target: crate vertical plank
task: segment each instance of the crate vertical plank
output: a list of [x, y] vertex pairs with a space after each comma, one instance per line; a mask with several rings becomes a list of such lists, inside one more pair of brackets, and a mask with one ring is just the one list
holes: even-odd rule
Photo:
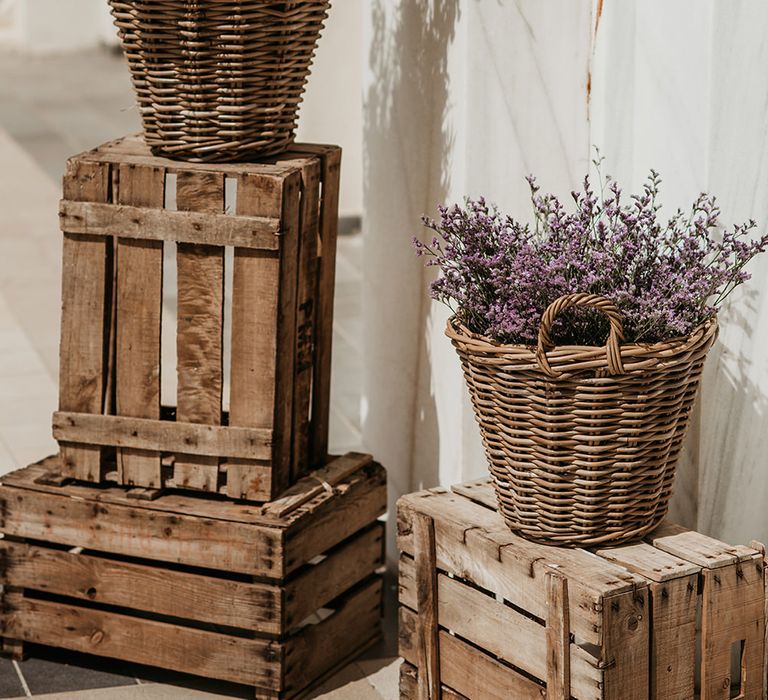
[[546, 577], [547, 601], [548, 605], [546, 627], [547, 657], [547, 697], [551, 700], [570, 700], [571, 694], [570, 681], [571, 677], [570, 662], [570, 629], [567, 579], [556, 572], [547, 572]]
[[743, 644], [742, 661], [742, 696], [747, 700], [757, 700], [762, 697], [764, 652], [765, 608], [765, 594], [762, 556], [756, 555], [754, 559], [715, 569], [704, 569], [703, 574], [702, 607], [702, 634], [705, 640], [702, 652], [701, 675], [701, 700], [717, 700], [730, 698], [733, 679], [731, 673], [731, 657], [733, 645]]
[[650, 589], [652, 618], [651, 623], [651, 678], [650, 696], [652, 700], [685, 700], [694, 696], [695, 672], [697, 588], [698, 576], [692, 575], [661, 582], [651, 582]]
[[[64, 232], [63, 249], [59, 403], [60, 410], [101, 414], [104, 410], [108, 339], [105, 343], [105, 322], [112, 303], [108, 298], [112, 270], [109, 264], [112, 242], [104, 237]], [[64, 199], [108, 203], [110, 195], [110, 168], [108, 164], [88, 163], [71, 160], [64, 178]], [[63, 473], [74, 478], [95, 481], [100, 478], [101, 464], [101, 449], [97, 446], [62, 444]]]
[[267, 484], [255, 470], [251, 460], [229, 460], [227, 470], [227, 493], [230, 497], [267, 500], [285, 489], [289, 484], [291, 464], [291, 427], [293, 403], [292, 388], [295, 362], [294, 353], [284, 349], [294, 347], [296, 312], [300, 175], [298, 171], [293, 177], [281, 178], [245, 173], [238, 180], [237, 210], [240, 215], [256, 214], [280, 217], [283, 227], [279, 253], [235, 248], [233, 278], [230, 425], [274, 428], [272, 475]]
[[321, 463], [313, 463], [313, 456], [309, 453], [311, 433], [310, 416], [314, 360], [314, 341], [316, 330], [316, 301], [318, 278], [318, 244], [321, 171], [318, 159], [312, 159], [302, 162], [302, 188], [299, 263], [298, 267], [296, 360], [294, 388], [293, 451], [291, 479], [295, 480], [314, 467], [320, 467]]
[[764, 622], [764, 653], [763, 676], [763, 697], [768, 699], [768, 577], [766, 574], [766, 546], [761, 542], [753, 539], [750, 543], [750, 547], [761, 554], [763, 561], [763, 576], [765, 593], [764, 604]]
[[604, 700], [645, 700], [649, 695], [649, 653], [650, 647], [648, 590], [645, 589], [606, 597], [603, 601], [603, 635], [602, 662], [605, 668], [604, 681]]
[[[11, 615], [23, 605], [24, 593], [22, 588], [14, 586], [3, 584], [3, 588], [0, 598], [2, 602], [0, 606], [3, 615]], [[6, 632], [3, 626], [0, 630], [0, 653], [16, 661], [20, 661], [25, 658], [24, 643], [24, 639], [3, 636]]]
[[414, 543], [414, 554], [416, 566], [417, 611], [420, 620], [417, 656], [419, 669], [418, 700], [440, 700], [440, 659], [438, 643], [437, 580], [436, 548], [434, 522], [431, 517], [422, 513], [414, 513], [413, 523]]
[[[116, 409], [119, 416], [160, 419], [162, 292], [163, 278], [163, 241], [124, 239], [118, 240], [117, 265], [117, 296]], [[165, 195], [165, 170], [157, 167], [120, 164], [118, 203], [162, 209]], [[161, 488], [161, 456], [159, 452], [120, 447], [117, 454], [118, 478], [122, 484], [139, 484], [152, 488]]]
[[[177, 243], [178, 302], [177, 317], [177, 419], [186, 422], [220, 425], [222, 416], [223, 362], [224, 252], [224, 248], [219, 246]], [[221, 173], [185, 171], [178, 173], [176, 201], [178, 210], [214, 213], [222, 213], [224, 209], [224, 177]], [[218, 458], [187, 455], [177, 455], [174, 467], [174, 481], [177, 486], [216, 492], [218, 484]]]
[[332, 346], [333, 304], [335, 282], [336, 250], [338, 227], [338, 214], [341, 159], [341, 150], [336, 147], [325, 152], [322, 158], [322, 177], [323, 181], [320, 217], [320, 260], [318, 284], [317, 325], [316, 337], [315, 372], [313, 379], [312, 414], [313, 433], [312, 450], [312, 459], [315, 464], [323, 463], [327, 459], [330, 406], [331, 358]]

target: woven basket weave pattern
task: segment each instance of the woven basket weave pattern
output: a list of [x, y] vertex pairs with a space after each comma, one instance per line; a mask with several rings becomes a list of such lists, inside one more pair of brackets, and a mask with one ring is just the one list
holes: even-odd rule
[[240, 160], [282, 152], [293, 142], [298, 110], [319, 36], [330, 4], [328, 0], [253, 0], [229, 1], [207, 0], [109, 0], [132, 75], [148, 143], [155, 154], [193, 161]]
[[[680, 453], [707, 352], [718, 335], [714, 318], [700, 326], [688, 337], [649, 345], [621, 344], [620, 315], [607, 299], [582, 293], [561, 298], [544, 315], [537, 348], [495, 344], [463, 327], [455, 316], [449, 321], [447, 333], [459, 354], [484, 443], [502, 515], [511, 529], [532, 540], [556, 545], [592, 545], [636, 539], [657, 526], [667, 512], [677, 459]], [[548, 332], [558, 313], [575, 305], [602, 309], [612, 324], [607, 347], [553, 346]]]

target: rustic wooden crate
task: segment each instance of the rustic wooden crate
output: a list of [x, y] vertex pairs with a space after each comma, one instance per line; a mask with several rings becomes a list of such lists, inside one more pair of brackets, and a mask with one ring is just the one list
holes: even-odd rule
[[53, 485], [48, 475], [59, 467], [55, 457], [3, 477], [0, 492], [1, 531], [0, 574], [3, 590], [0, 635], [5, 652], [21, 656], [26, 643], [41, 644], [250, 685], [258, 698], [298, 698], [380, 638], [384, 525], [376, 519], [386, 510], [386, 479], [384, 470], [367, 456], [353, 453], [333, 460], [328, 466], [294, 485], [284, 497], [262, 506], [233, 502], [220, 496], [195, 496], [167, 493], [152, 501], [131, 499], [123, 488], [75, 482]]
[[403, 497], [398, 503], [398, 539], [400, 552], [400, 652], [405, 661], [401, 671], [401, 698], [466, 698], [477, 700], [542, 698], [588, 700], [666, 700], [763, 698], [765, 689], [765, 580], [763, 554], [755, 548], [728, 545], [673, 525], [664, 525], [642, 543], [593, 551], [549, 547], [532, 543], [512, 534], [496, 511], [495, 494], [485, 479], [448, 490], [435, 489]]
[[[61, 445], [65, 473], [92, 483], [106, 478], [107, 464], [115, 464], [118, 483], [154, 488], [166, 486], [223, 492], [233, 498], [271, 500], [311, 468], [323, 465], [327, 456], [332, 325], [340, 161], [340, 148], [302, 144], [268, 163], [212, 165], [182, 163], [152, 156], [141, 137], [127, 137], [74, 157], [68, 163], [60, 212], [63, 243], [63, 290], [59, 410], [53, 418], [54, 435]], [[177, 406], [165, 411], [160, 407], [163, 246], [174, 246], [177, 272]], [[222, 411], [224, 312], [231, 302], [230, 411]], [[224, 250], [233, 247], [232, 299], [224, 299]]]

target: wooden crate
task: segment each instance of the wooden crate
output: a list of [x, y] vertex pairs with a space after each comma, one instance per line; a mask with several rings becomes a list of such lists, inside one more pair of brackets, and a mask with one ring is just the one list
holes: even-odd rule
[[383, 525], [377, 518], [386, 510], [386, 479], [384, 470], [366, 455], [348, 454], [295, 485], [284, 497], [263, 506], [232, 502], [214, 495], [206, 498], [167, 493], [152, 501], [131, 499], [122, 488], [75, 483], [53, 486], [47, 477], [59, 458], [53, 458], [5, 476], [0, 487], [1, 530], [0, 571], [4, 591], [0, 631], [6, 653], [22, 655], [24, 643], [31, 642], [254, 686], [256, 698], [298, 698], [381, 637]]
[[[270, 163], [210, 165], [177, 162], [152, 156], [141, 137], [126, 137], [69, 160], [60, 210], [63, 245], [63, 291], [59, 411], [54, 415], [53, 431], [61, 446], [64, 472], [76, 479], [100, 482], [114, 463], [118, 483], [153, 488], [166, 486], [223, 492], [234, 498], [265, 501], [274, 498], [311, 468], [323, 465], [327, 456], [331, 347], [340, 161], [339, 147], [300, 145]], [[177, 343], [177, 406], [161, 409], [161, 339], [163, 304], [164, 247], [174, 246], [177, 278]], [[230, 406], [222, 411], [224, 315], [231, 313]], [[232, 248], [232, 296], [225, 299], [225, 248]]]
[[703, 535], [666, 524], [642, 543], [593, 551], [550, 547], [531, 543], [511, 533], [498, 514], [491, 484], [485, 479], [448, 490], [435, 489], [402, 497], [398, 505], [398, 539], [400, 552], [400, 652], [405, 661], [401, 670], [401, 697], [421, 700], [441, 698], [480, 700], [544, 698], [562, 700], [676, 700], [741, 698], [759, 700], [765, 691], [765, 583], [763, 554], [754, 548], [726, 545]]

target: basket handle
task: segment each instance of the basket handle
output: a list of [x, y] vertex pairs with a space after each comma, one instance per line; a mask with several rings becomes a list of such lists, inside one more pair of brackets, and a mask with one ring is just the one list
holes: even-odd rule
[[542, 317], [539, 329], [536, 356], [540, 369], [551, 378], [559, 377], [563, 372], [552, 369], [547, 356], [547, 351], [555, 347], [550, 334], [552, 325], [558, 316], [565, 310], [576, 307], [589, 307], [601, 311], [607, 316], [610, 323], [610, 332], [606, 344], [606, 351], [609, 371], [613, 375], [621, 375], [626, 373], [621, 358], [620, 345], [623, 340], [623, 330], [620, 312], [611, 301], [599, 295], [583, 293], [576, 293], [562, 296], [549, 305]]

